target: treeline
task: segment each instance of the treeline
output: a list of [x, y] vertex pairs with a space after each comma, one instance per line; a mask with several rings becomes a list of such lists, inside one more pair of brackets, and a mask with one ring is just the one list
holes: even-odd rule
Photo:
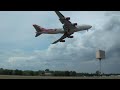
[[[0, 75], [16, 75], [31, 76], [99, 76], [99, 74], [100, 76], [99, 71], [97, 71], [94, 73], [78, 73], [74, 71], [50, 71], [49, 69], [43, 70], [34, 71], [30, 70], [17, 70], [19, 69], [13, 70], [0, 68]], [[103, 74], [105, 73], [101, 74], [104, 76], [119, 75], [120, 75], [120, 74]]]
[[21, 70], [17, 70], [19, 69], [13, 70], [0, 68], [0, 75], [18, 75], [31, 76], [43, 76], [47, 75], [54, 76], [76, 76], [76, 72], [74, 71], [50, 71], [49, 69], [43, 70], [34, 71], [30, 70], [23, 70], [25, 71]]

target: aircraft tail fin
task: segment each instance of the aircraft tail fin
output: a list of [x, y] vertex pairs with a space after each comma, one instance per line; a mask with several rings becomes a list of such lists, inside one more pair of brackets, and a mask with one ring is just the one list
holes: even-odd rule
[[33, 25], [34, 29], [35, 27], [36, 33], [35, 37], [37, 37], [42, 34], [42, 30], [40, 26], [36, 25]]
[[33, 26], [36, 30], [38, 32], [42, 31], [41, 27], [37, 25], [34, 24]]

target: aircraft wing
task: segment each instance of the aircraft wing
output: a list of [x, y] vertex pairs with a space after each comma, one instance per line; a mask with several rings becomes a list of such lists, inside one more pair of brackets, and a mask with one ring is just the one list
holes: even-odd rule
[[72, 30], [76, 28], [70, 21], [66, 19], [67, 18], [58, 11], [55, 11], [55, 12], [58, 16], [61, 23], [64, 24], [65, 28], [64, 27], [65, 31], [67, 29], [72, 29]]
[[55, 11], [55, 12], [58, 16], [61, 23], [65, 25], [63, 27], [65, 31], [71, 30], [69, 31], [72, 33], [67, 34], [69, 33], [64, 33], [64, 34], [61, 38], [51, 44], [55, 44], [59, 42], [69, 36], [74, 33], [74, 29], [76, 29], [76, 27], [69, 21], [70, 20], [65, 17], [64, 18], [64, 14], [63, 16], [59, 11]]
[[67, 37], [67, 36], [66, 32], [61, 38], [51, 44], [55, 44], [59, 42]]
[[55, 12], [59, 18], [59, 20], [60, 20], [62, 24], [67, 24], [70, 23], [68, 24], [72, 23], [68, 20], [66, 20], [66, 18], [63, 14], [58, 11], [55, 11]]
[[64, 15], [62, 15], [59, 11], [55, 11], [55, 12], [58, 16], [60, 19], [65, 19]]

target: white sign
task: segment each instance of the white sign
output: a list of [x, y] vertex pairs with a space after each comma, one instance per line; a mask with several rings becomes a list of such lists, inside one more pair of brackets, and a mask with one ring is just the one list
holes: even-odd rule
[[99, 59], [105, 59], [105, 51], [101, 50], [98, 50], [96, 53], [96, 58]]

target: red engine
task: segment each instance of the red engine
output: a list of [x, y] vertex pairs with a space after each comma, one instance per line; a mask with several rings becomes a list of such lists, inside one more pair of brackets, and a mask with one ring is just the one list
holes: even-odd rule
[[65, 19], [69, 21], [70, 19], [70, 17], [68, 17]]

